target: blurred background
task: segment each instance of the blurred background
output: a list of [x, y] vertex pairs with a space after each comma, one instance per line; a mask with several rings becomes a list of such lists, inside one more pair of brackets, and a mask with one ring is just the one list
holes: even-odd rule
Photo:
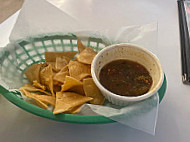
[[16, 11], [20, 9], [22, 5], [24, 0], [0, 0], [0, 24], [4, 21], [10, 16], [16, 12]]

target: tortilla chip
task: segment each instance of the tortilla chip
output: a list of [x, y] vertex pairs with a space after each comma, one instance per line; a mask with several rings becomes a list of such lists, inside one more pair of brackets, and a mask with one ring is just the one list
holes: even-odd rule
[[81, 95], [84, 95], [85, 94], [83, 89], [83, 85], [81, 81], [75, 79], [75, 78], [68, 76], [66, 76], [65, 79], [65, 81], [63, 85], [62, 86], [62, 90], [61, 88], [62, 93], [64, 91], [74, 92], [77, 93]]
[[81, 81], [83, 82], [84, 79], [92, 78], [93, 77], [89, 75], [89, 76], [84, 77]]
[[78, 41], [77, 39], [77, 44], [78, 52], [80, 53], [86, 48], [79, 39]]
[[68, 59], [70, 58], [66, 57], [62, 56], [63, 57], [56, 57], [56, 61], [55, 65], [56, 69], [60, 70], [68, 64], [70, 60]]
[[84, 96], [85, 94], [83, 87], [83, 85], [79, 85], [81, 86], [75, 86], [70, 89], [68, 89], [68, 92], [74, 92]]
[[56, 74], [55, 74], [53, 78], [53, 81], [57, 81], [63, 83], [65, 82], [65, 79], [68, 74], [69, 76], [69, 73], [67, 72], [60, 72]]
[[57, 73], [58, 72], [61, 70], [56, 68], [56, 63], [54, 62], [47, 62], [46, 61], [47, 65], [51, 64], [52, 68], [53, 71]]
[[71, 114], [75, 114], [77, 113], [81, 110], [81, 106], [78, 106], [74, 108], [69, 111], [65, 112], [66, 113]]
[[40, 75], [41, 84], [48, 86], [49, 89], [52, 94], [52, 96], [56, 97], [55, 96], [53, 89], [53, 73], [51, 64], [49, 64], [49, 65], [41, 70]]
[[30, 66], [29, 66], [24, 73], [25, 73], [25, 74], [27, 78], [31, 83], [35, 80], [38, 80], [36, 81], [40, 82], [40, 69], [42, 65], [43, 64], [34, 64]]
[[35, 98], [36, 98], [44, 103], [51, 104], [49, 105], [55, 106], [55, 97], [51, 96], [43, 95], [36, 95]]
[[27, 91], [34, 92], [38, 92], [36, 91], [41, 92], [45, 94], [50, 95], [52, 95], [50, 93], [41, 89], [36, 88], [30, 84], [28, 83], [26, 84], [20, 88], [19, 89], [19, 90], [23, 90], [23, 89]]
[[82, 96], [76, 93], [66, 92], [57, 92], [56, 95], [56, 101], [55, 108], [53, 112], [53, 114], [56, 114], [70, 111], [74, 108], [78, 106], [80, 106], [85, 103], [93, 99], [89, 97]]
[[46, 90], [46, 87], [42, 85], [36, 80], [33, 81], [33, 86], [40, 89], [45, 90]]
[[[53, 85], [56, 85], [60, 86], [64, 83], [62, 83], [53, 79]], [[53, 71], [53, 77], [54, 79], [55, 75], [59, 73], [60, 71], [57, 73]]]
[[68, 76], [66, 76], [64, 85], [62, 85], [62, 89], [61, 92], [67, 91], [68, 90], [74, 87], [78, 86], [82, 86], [83, 85], [81, 81], [75, 79], [75, 78]]
[[46, 109], [48, 108], [48, 105], [45, 103], [41, 101], [37, 100], [35, 100], [36, 104], [41, 108]]
[[31, 93], [27, 91], [24, 89], [21, 90], [23, 94], [29, 98], [34, 99], [36, 103], [40, 108], [47, 109], [48, 107], [49, 106], [45, 103], [41, 101], [37, 98], [36, 99], [37, 94], [33, 93]]
[[90, 65], [83, 64], [77, 61], [70, 61], [68, 65], [69, 71], [70, 76], [73, 77], [78, 80], [82, 80], [84, 78], [88, 76], [91, 76], [91, 69]]
[[61, 69], [60, 72], [69, 72], [69, 69], [67, 64], [66, 66]]
[[93, 50], [94, 49], [90, 47], [85, 49], [75, 58], [80, 62], [86, 64], [91, 64], [93, 60], [97, 53]]
[[66, 57], [70, 60], [78, 53], [76, 52], [45, 52], [45, 58], [46, 62], [56, 62], [56, 57], [61, 57], [65, 56]]
[[30, 91], [29, 93], [28, 90], [26, 90], [23, 88], [18, 89], [26, 96], [30, 98], [30, 96], [32, 96], [34, 95], [31, 95]]
[[95, 84], [92, 78], [88, 78], [83, 80], [83, 85], [84, 91], [86, 96], [93, 98], [94, 99], [90, 101], [91, 104], [100, 105], [102, 105], [104, 102], [105, 98]]

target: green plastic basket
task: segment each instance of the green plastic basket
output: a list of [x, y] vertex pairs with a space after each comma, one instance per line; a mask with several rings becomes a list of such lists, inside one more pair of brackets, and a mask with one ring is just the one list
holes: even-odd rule
[[[44, 52], [47, 51], [59, 52], [63, 52], [77, 51], [77, 37], [73, 35], [55, 35], [53, 36], [48, 36], [35, 38], [31, 38], [23, 41], [18, 42], [18, 44], [8, 45], [7, 48], [3, 48], [0, 52], [0, 79], [6, 84], [8, 84], [10, 90], [20, 87], [27, 82], [27, 80], [24, 74], [25, 69], [26, 69], [31, 65], [35, 63], [44, 62]], [[43, 109], [31, 104], [27, 102], [22, 99], [19, 92], [9, 91], [4, 87], [0, 84], [0, 92], [4, 97], [17, 106], [33, 114], [46, 118], [54, 120], [75, 123], [84, 123], [88, 124], [107, 123], [111, 123], [116, 122], [110, 119], [103, 116], [98, 115], [88, 116], [72, 114], [63, 114], [53, 115], [52, 111]], [[92, 47], [97, 52], [104, 48], [107, 44], [103, 40], [99, 38], [86, 38], [86, 42], [88, 47]], [[160, 103], [163, 98], [166, 90], [166, 77], [164, 77], [164, 81], [161, 88], [158, 92], [159, 93]]]

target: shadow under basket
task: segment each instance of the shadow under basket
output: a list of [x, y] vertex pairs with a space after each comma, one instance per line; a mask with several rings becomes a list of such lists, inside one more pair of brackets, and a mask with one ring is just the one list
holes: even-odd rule
[[[15, 91], [10, 91], [13, 89], [17, 89], [23, 85], [28, 82], [23, 72], [31, 65], [35, 63], [44, 62], [45, 60], [44, 56], [44, 52], [66, 52], [77, 51], [77, 37], [73, 35], [54, 35], [52, 36], [46, 36], [34, 38], [30, 38], [26, 40], [19, 41], [19, 42], [14, 44], [10, 44], [6, 47], [0, 50], [0, 93], [8, 100], [14, 104], [22, 109], [35, 115], [54, 120], [59, 121], [74, 123], [92, 124], [111, 123], [116, 122], [104, 116], [96, 115], [92, 115], [84, 116], [86, 115], [68, 114], [63, 114], [65, 113], [55, 115], [49, 110], [43, 109], [29, 103], [22, 99], [20, 93]], [[83, 41], [87, 47], [92, 47], [95, 51], [99, 51], [108, 45], [102, 39], [98, 38], [93, 38], [84, 38], [85, 40]], [[165, 75], [164, 77], [164, 81], [161, 87], [158, 92], [159, 96], [159, 102], [161, 102], [164, 96], [166, 89], [167, 84]], [[9, 90], [4, 87], [9, 85]]]

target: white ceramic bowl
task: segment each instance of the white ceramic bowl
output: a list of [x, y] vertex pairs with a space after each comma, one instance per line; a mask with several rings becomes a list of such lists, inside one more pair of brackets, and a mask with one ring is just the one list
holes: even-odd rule
[[[117, 44], [106, 47], [99, 52], [95, 57], [92, 63], [91, 68], [92, 77], [95, 83], [105, 97], [109, 101], [114, 104], [122, 106], [128, 105], [129, 103], [138, 101], [143, 100], [157, 93], [163, 82], [164, 75], [163, 72], [161, 65], [157, 57], [151, 52], [146, 49], [143, 48], [133, 44], [123, 43], [119, 44]], [[118, 59], [125, 59], [134, 61], [141, 64], [142, 65], [148, 70], [151, 76], [153, 81], [152, 85], [150, 89], [147, 93], [140, 96], [131, 97], [123, 96], [118, 95], [111, 92], [102, 86], [100, 82], [99, 81], [99, 74], [102, 68], [103, 67], [108, 63]]]

